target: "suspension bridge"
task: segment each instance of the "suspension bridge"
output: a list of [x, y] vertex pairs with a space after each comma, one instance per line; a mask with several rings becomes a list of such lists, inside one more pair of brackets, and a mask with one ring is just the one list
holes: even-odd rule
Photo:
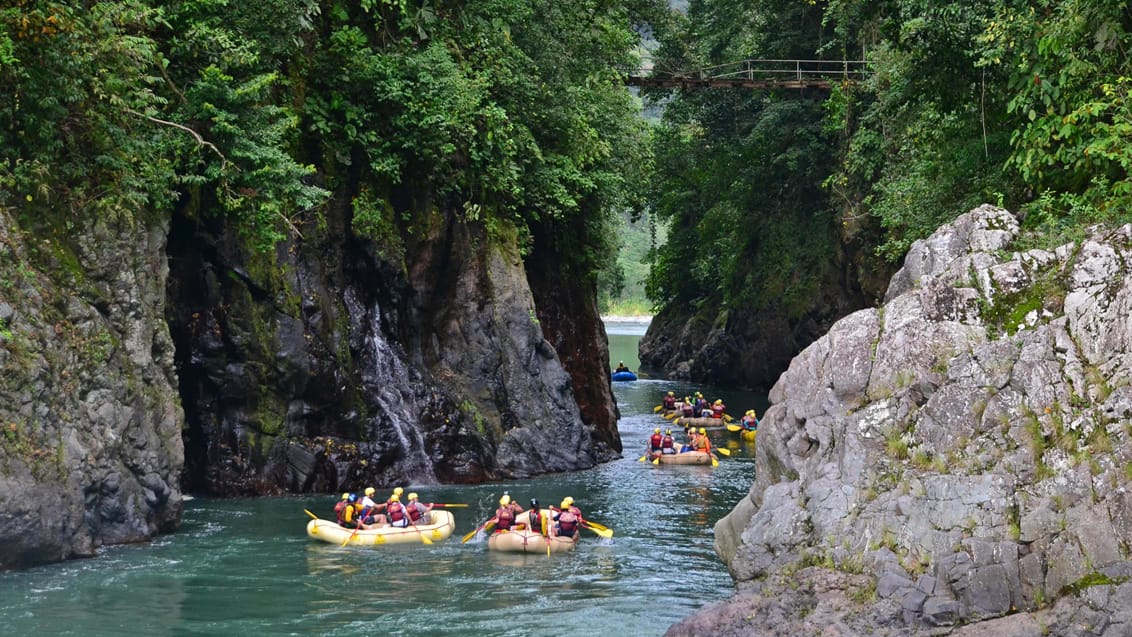
[[656, 67], [637, 69], [626, 75], [626, 84], [631, 86], [665, 88], [696, 88], [803, 89], [807, 88], [828, 89], [837, 84], [863, 80], [872, 72], [867, 61], [843, 60], [800, 60], [749, 59], [690, 71], [665, 71]]

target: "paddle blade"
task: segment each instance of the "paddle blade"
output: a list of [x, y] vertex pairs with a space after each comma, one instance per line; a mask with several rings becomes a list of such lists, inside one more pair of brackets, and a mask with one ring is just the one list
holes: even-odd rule
[[317, 515], [314, 514], [308, 510], [304, 509], [304, 512], [313, 519], [317, 520], [318, 519], [319, 519]]
[[637, 461], [641, 462], [645, 462], [648, 454], [645, 454]]
[[653, 460], [652, 463], [653, 464], [655, 465], [659, 465], [659, 456]]
[[455, 508], [459, 507], [460, 508], [465, 508], [469, 506], [468, 504], [464, 503], [435, 503], [431, 506], [438, 507]]
[[717, 459], [714, 455], [711, 455], [711, 462], [713, 467], [718, 467], [719, 463]]
[[418, 531], [420, 534], [421, 539], [423, 544], [427, 545], [431, 545], [434, 543], [422, 532]]
[[729, 456], [731, 455], [731, 451], [729, 449], [721, 447], [717, 447], [713, 450], [724, 456]]
[[663, 405], [658, 405], [653, 408], [654, 413], [659, 412], [663, 407]]
[[594, 528], [607, 531], [611, 529], [606, 526], [586, 519], [585, 524]]
[[474, 537], [483, 527], [482, 525], [472, 530], [462, 538], [461, 543], [466, 543]]
[[662, 416], [666, 419], [671, 420], [677, 417], [676, 413], [667, 413]]
[[734, 433], [736, 432], [740, 432], [742, 428], [740, 426], [732, 424], [727, 424], [726, 426], [727, 430]]

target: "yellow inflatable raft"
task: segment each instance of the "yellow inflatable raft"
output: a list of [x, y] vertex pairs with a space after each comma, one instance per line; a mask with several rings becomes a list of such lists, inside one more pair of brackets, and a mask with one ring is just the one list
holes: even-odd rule
[[384, 526], [376, 529], [358, 530], [355, 534], [353, 529], [341, 527], [333, 520], [313, 519], [308, 522], [307, 533], [310, 538], [338, 545], [361, 546], [380, 546], [385, 544], [426, 543], [422, 537], [430, 541], [439, 541], [451, 536], [455, 527], [454, 517], [450, 511], [433, 509], [430, 513], [431, 517], [430, 524], [405, 527]]
[[[699, 451], [688, 451], [683, 453], [671, 454], [659, 454], [659, 464], [687, 464], [698, 465], [711, 464], [712, 458], [710, 453]], [[649, 459], [654, 459], [658, 456], [654, 455]]]
[[[520, 530], [511, 530], [492, 533], [488, 540], [488, 548], [494, 551], [543, 554], [547, 554], [547, 545], [548, 539], [540, 533], [525, 528]], [[561, 537], [553, 536], [549, 538], [550, 546], [550, 553], [572, 551], [576, 546], [579, 537], [576, 533], [573, 537]]]
[[680, 416], [673, 421], [675, 425], [686, 427], [691, 426], [709, 428], [718, 428], [725, 426], [725, 420], [721, 418], [704, 417], [696, 418], [689, 418]]

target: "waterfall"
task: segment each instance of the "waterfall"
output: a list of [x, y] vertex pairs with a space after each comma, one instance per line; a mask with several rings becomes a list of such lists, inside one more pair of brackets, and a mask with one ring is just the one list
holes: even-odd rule
[[[368, 351], [361, 362], [363, 389], [369, 402], [378, 409], [371, 422], [369, 430], [376, 432], [375, 451], [384, 457], [380, 463], [387, 466], [386, 475], [390, 480], [414, 483], [436, 483], [437, 479], [426, 451], [424, 437], [416, 422], [415, 414], [424, 411], [413, 388], [420, 384], [420, 373], [405, 364], [405, 357], [396, 346], [388, 341], [381, 330], [381, 307], [375, 302], [367, 315], [365, 340]], [[347, 298], [348, 305], [354, 306], [353, 298]], [[394, 462], [387, 462], [390, 457], [398, 459]]]

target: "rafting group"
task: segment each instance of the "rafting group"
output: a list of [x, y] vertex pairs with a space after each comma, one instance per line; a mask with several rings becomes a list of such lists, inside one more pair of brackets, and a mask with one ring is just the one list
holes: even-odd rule
[[[341, 499], [334, 507], [335, 520], [320, 518], [308, 510], [304, 511], [312, 518], [307, 525], [308, 537], [339, 545], [375, 546], [391, 543], [418, 542], [428, 544], [450, 537], [455, 527], [454, 516], [442, 508], [467, 507], [467, 504], [422, 503], [416, 493], [408, 493], [405, 503], [400, 500], [405, 490], [398, 486], [384, 502], [374, 500], [375, 489], [369, 486], [360, 497], [354, 493], [343, 493]], [[540, 508], [537, 499], [531, 499], [531, 509], [525, 510], [505, 492], [494, 515], [463, 538], [464, 543], [482, 531], [489, 533], [488, 548], [497, 551], [550, 553], [573, 549], [579, 538], [580, 529], [588, 529], [605, 538], [611, 538], [614, 531], [602, 525], [585, 519], [571, 496], [564, 498], [559, 507]]]
[[495, 551], [533, 553], [552, 553], [572, 550], [580, 538], [580, 529], [588, 529], [605, 538], [612, 538], [613, 532], [608, 527], [586, 520], [572, 497], [566, 496], [558, 506], [541, 507], [535, 498], [530, 499], [530, 508], [526, 510], [505, 491], [494, 515], [465, 536], [461, 541], [466, 543], [482, 531], [488, 534], [488, 548]]

